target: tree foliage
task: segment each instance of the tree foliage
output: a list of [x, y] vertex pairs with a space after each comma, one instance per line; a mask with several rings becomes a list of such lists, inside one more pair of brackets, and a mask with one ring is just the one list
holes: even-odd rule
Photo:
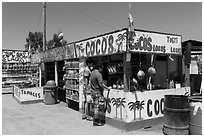
[[37, 52], [41, 52], [43, 49], [43, 33], [41, 32], [36, 32], [32, 33], [34, 32], [29, 32], [27, 37], [26, 39], [25, 50], [29, 51], [32, 55], [33, 54]]
[[[29, 33], [26, 39], [25, 50], [28, 51], [32, 54], [43, 51], [43, 33], [41, 32], [29, 32]], [[46, 44], [46, 50], [48, 50], [56, 47], [65, 46], [68, 42], [64, 39], [62, 38], [64, 37], [58, 37], [59, 34], [54, 33], [53, 37], [52, 39], [47, 41]]]
[[52, 40], [49, 40], [47, 43], [47, 49], [51, 49], [57, 47], [64, 46], [68, 43], [67, 42], [65, 39], [61, 38], [58, 37], [58, 34], [54, 33]]

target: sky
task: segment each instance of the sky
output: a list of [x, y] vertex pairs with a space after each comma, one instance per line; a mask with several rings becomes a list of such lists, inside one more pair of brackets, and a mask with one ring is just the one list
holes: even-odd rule
[[[46, 2], [46, 22], [47, 20], [46, 29], [46, 39], [51, 40], [54, 34], [61, 30], [64, 34], [64, 39], [67, 39], [68, 43], [84, 39], [103, 34], [128, 27], [128, 21], [129, 3], [121, 1], [115, 2], [54, 2]], [[195, 40], [202, 41], [202, 2], [135, 2], [131, 2], [131, 13], [133, 17], [135, 29], [139, 29], [174, 34], [182, 35], [182, 41], [191, 40]], [[43, 2], [6, 2], [2, 2], [2, 49], [9, 49], [24, 50], [25, 48], [26, 41], [29, 31], [34, 32], [39, 31], [43, 32], [43, 14], [42, 12]]]

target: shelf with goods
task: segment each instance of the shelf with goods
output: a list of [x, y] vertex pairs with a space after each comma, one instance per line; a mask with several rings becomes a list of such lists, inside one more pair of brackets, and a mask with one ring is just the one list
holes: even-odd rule
[[65, 73], [63, 77], [63, 79], [65, 82], [64, 88], [66, 89], [66, 99], [73, 100], [71, 101], [79, 102], [79, 61], [75, 59], [75, 60], [69, 59], [71, 60], [66, 60], [64, 66]]
[[121, 74], [122, 73], [123, 75], [123, 63], [119, 62], [113, 62], [115, 63], [111, 62], [113, 63], [109, 63], [108, 67], [107, 67], [110, 75], [115, 74]]
[[20, 63], [14, 62], [16, 63], [2, 63], [2, 87], [9, 87], [13, 85], [17, 85], [21, 87], [28, 86], [32, 84], [32, 77], [35, 72], [36, 74], [38, 70], [36, 69], [37, 65], [36, 67], [37, 64], [32, 64], [29, 62], [24, 63]]
[[79, 102], [79, 95], [78, 91], [72, 89], [66, 88], [66, 98], [74, 101]]
[[32, 78], [31, 76], [32, 84], [33, 86], [37, 86], [38, 88], [39, 84], [40, 73], [39, 70], [39, 64], [31, 64], [32, 68], [31, 70], [31, 74]]

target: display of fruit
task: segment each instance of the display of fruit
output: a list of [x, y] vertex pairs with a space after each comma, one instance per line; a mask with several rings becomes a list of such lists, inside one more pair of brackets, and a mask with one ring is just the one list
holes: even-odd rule
[[154, 76], [156, 73], [156, 69], [154, 67], [150, 67], [148, 70], [148, 74], [151, 76]]
[[108, 87], [112, 89], [114, 87], [110, 86]]
[[136, 79], [134, 78], [131, 80], [133, 81], [133, 85], [137, 85], [138, 83]]
[[121, 87], [121, 89], [124, 89], [124, 84], [122, 84]]
[[117, 87], [117, 85], [113, 85], [113, 88], [116, 89]]
[[116, 70], [116, 66], [113, 66], [113, 73], [114, 73], [118, 72]]
[[137, 74], [138, 79], [142, 80], [145, 76], [145, 75], [144, 71], [140, 70], [139, 70]]
[[119, 89], [121, 89], [121, 86], [119, 85], [116, 87]]
[[111, 70], [109, 66], [108, 69], [108, 70], [111, 75]]
[[114, 71], [111, 65], [110, 70], [111, 74], [115, 72]]

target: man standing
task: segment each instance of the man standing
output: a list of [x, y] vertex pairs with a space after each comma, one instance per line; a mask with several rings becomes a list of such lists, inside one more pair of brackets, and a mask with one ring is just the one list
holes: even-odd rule
[[99, 126], [104, 125], [105, 119], [105, 115], [104, 111], [105, 107], [104, 108], [105, 102], [105, 98], [104, 100], [103, 92], [104, 88], [109, 89], [107, 90], [111, 89], [109, 88], [103, 84], [103, 81], [101, 73], [102, 73], [102, 66], [98, 65], [97, 64], [94, 68], [94, 69], [91, 74], [90, 80], [90, 84], [91, 88], [92, 96], [94, 103], [94, 111], [93, 122], [93, 126]]

